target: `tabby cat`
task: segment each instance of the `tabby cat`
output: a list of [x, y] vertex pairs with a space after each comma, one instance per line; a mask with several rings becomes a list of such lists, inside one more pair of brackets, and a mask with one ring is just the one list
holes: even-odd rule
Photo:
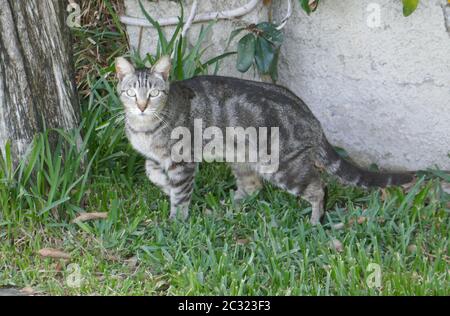
[[324, 213], [324, 185], [320, 176], [323, 171], [336, 176], [343, 184], [365, 187], [381, 187], [411, 183], [414, 175], [394, 173], [376, 173], [363, 170], [340, 157], [327, 140], [319, 122], [302, 100], [286, 88], [277, 85], [218, 76], [201, 76], [186, 80], [169, 83], [169, 76], [171, 65], [170, 58], [164, 56], [150, 69], [136, 70], [131, 63], [124, 58], [117, 58], [116, 69], [119, 80], [118, 91], [125, 110], [126, 133], [133, 147], [146, 158], [146, 172], [149, 179], [170, 197], [170, 217], [174, 218], [180, 215], [187, 219], [193, 189], [197, 163], [190, 161], [174, 161], [171, 148], [179, 141], [171, 136], [172, 132], [176, 127], [184, 127], [193, 132], [195, 120], [202, 119], [204, 129], [213, 126], [225, 132], [228, 127], [279, 127], [279, 168], [275, 172], [263, 173], [258, 162], [242, 162], [230, 164], [238, 185], [233, 198], [238, 202], [261, 189], [264, 180], [308, 201], [312, 207], [311, 224], [318, 224]]

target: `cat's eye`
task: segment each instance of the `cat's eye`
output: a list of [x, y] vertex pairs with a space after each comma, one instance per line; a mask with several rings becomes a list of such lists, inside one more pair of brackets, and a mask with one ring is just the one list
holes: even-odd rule
[[153, 90], [152, 89], [149, 93], [149, 96], [153, 98], [155, 98], [159, 96], [160, 95], [160, 91], [156, 89]]
[[134, 89], [130, 89], [126, 91], [127, 95], [128, 96], [132, 98], [136, 97], [136, 91]]

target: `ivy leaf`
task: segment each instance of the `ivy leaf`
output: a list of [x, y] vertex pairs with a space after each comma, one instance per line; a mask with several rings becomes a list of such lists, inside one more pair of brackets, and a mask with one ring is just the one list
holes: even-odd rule
[[238, 45], [237, 68], [239, 72], [246, 73], [253, 63], [255, 58], [256, 43], [256, 39], [254, 35], [250, 33], [246, 35], [239, 41]]
[[267, 40], [263, 37], [258, 37], [256, 41], [255, 59], [257, 67], [261, 74], [265, 74], [269, 73], [272, 64], [275, 57], [276, 50], [272, 44]]
[[403, 4], [403, 15], [406, 17], [410, 16], [417, 8], [419, 4], [420, 0], [402, 0]]

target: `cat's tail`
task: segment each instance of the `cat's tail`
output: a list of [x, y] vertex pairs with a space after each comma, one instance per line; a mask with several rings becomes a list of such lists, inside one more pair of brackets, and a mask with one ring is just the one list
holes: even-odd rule
[[319, 168], [323, 168], [329, 174], [337, 176], [342, 183], [346, 185], [358, 186], [366, 188], [373, 187], [380, 187], [397, 186], [414, 182], [416, 176], [412, 173], [381, 173], [368, 171], [361, 168], [342, 158], [324, 137], [324, 140], [322, 144], [322, 149], [320, 155], [319, 162], [317, 162]]

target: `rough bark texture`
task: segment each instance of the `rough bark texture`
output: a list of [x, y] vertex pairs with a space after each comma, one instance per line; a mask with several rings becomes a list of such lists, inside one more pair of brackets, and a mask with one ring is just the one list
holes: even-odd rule
[[24, 153], [36, 133], [46, 128], [58, 128], [69, 129], [77, 126], [79, 118], [79, 108], [73, 69], [70, 31], [66, 23], [66, 1], [56, 0], [29, 0], [25, 1], [9, 0], [0, 0], [0, 145], [3, 150], [7, 140], [11, 142], [13, 155], [16, 159]]

